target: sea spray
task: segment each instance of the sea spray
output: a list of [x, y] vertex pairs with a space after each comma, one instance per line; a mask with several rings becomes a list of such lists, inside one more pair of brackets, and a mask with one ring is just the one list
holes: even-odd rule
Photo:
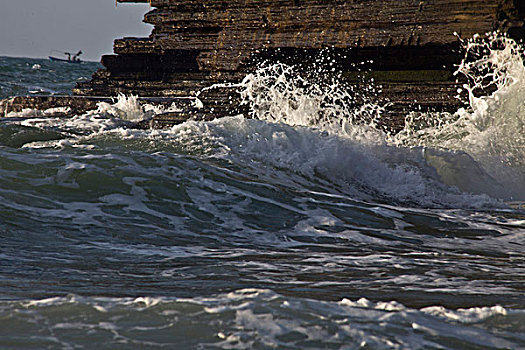
[[[242, 102], [250, 107], [249, 116], [275, 123], [283, 123], [293, 126], [304, 126], [313, 128], [333, 134], [346, 135], [355, 139], [362, 138], [379, 141], [385, 138], [377, 136], [376, 122], [383, 110], [382, 106], [372, 102], [367, 92], [356, 92], [353, 87], [346, 86], [332, 74], [329, 79], [320, 79], [320, 73], [314, 73], [314, 77], [306, 78], [294, 67], [280, 63], [266, 63], [252, 74], [248, 74], [240, 85], [240, 91]], [[370, 83], [370, 91], [374, 89], [374, 85]]]
[[133, 95], [127, 96], [123, 94], [119, 93], [116, 98], [112, 102], [114, 103], [101, 102], [97, 104], [97, 110], [93, 112], [96, 114], [109, 116], [135, 122], [144, 120], [150, 118], [154, 115], [174, 111], [180, 111], [180, 107], [177, 106], [176, 102], [173, 102], [170, 106], [166, 107], [162, 105], [155, 105], [148, 103], [142, 105], [139, 101], [138, 96]]
[[[470, 108], [463, 108], [454, 113], [430, 113], [412, 112], [407, 115], [404, 129], [398, 133], [390, 133], [378, 127], [384, 107], [380, 105], [364, 92], [356, 92], [335, 80], [304, 78], [294, 67], [278, 63], [264, 65], [244, 79], [241, 90], [242, 102], [249, 105], [251, 116], [268, 122], [283, 123], [293, 126], [304, 126], [356, 141], [367, 146], [379, 159], [388, 163], [392, 152], [406, 152], [408, 159], [401, 159], [402, 163], [406, 162], [414, 152], [405, 147], [419, 147], [424, 160], [416, 167], [427, 166], [435, 169], [442, 182], [466, 192], [481, 193], [508, 200], [523, 200], [525, 196], [525, 184], [523, 162], [525, 158], [525, 134], [524, 125], [525, 107], [521, 97], [525, 88], [525, 70], [522, 59], [523, 48], [507, 37], [492, 33], [486, 38], [476, 37], [464, 42], [465, 58], [458, 67], [456, 74], [466, 76], [468, 83], [463, 87], [468, 93]], [[374, 82], [369, 82], [370, 90], [374, 90]]]
[[[465, 57], [455, 74], [465, 76], [468, 82], [463, 87], [468, 92], [469, 108], [459, 110], [455, 113], [436, 113], [422, 116], [408, 115], [403, 131], [388, 138], [389, 144], [401, 146], [420, 146], [465, 152], [475, 160], [487, 173], [505, 188], [505, 199], [525, 200], [525, 102], [523, 98], [525, 91], [525, 68], [522, 57], [524, 49], [513, 40], [504, 36], [493, 33], [484, 38], [477, 36], [472, 39], [464, 41]], [[432, 124], [422, 127], [418, 126], [418, 119], [424, 118]]]

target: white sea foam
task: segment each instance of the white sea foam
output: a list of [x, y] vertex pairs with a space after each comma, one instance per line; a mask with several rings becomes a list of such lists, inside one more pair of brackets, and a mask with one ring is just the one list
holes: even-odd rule
[[440, 306], [436, 306], [432, 307], [427, 307], [422, 309], [421, 311], [428, 314], [439, 317], [445, 318], [452, 321], [457, 321], [463, 323], [474, 323], [482, 321], [488, 318], [500, 315], [501, 316], [505, 316], [509, 313], [506, 309], [500, 306], [484, 307], [478, 307], [466, 309], [450, 310]]
[[134, 122], [140, 121], [151, 117], [154, 115], [167, 112], [177, 111], [181, 110], [174, 101], [171, 106], [165, 107], [161, 105], [141, 104], [137, 96], [131, 95], [127, 96], [120, 93], [112, 103], [102, 102], [98, 103], [98, 109], [90, 113], [102, 116], [108, 116]]
[[[54, 343], [71, 342], [70, 347], [101, 342], [108, 346], [126, 343], [140, 346], [157, 347], [183, 344], [187, 347], [251, 348], [258, 347], [287, 348], [305, 348], [305, 343], [320, 348], [332, 347], [341, 348], [351, 343], [380, 349], [404, 348], [455, 348], [449, 344], [459, 343], [466, 347], [492, 347], [517, 348], [524, 342], [522, 322], [525, 316], [525, 310], [511, 310], [498, 306], [477, 307], [454, 310], [438, 306], [415, 309], [394, 301], [372, 301], [362, 298], [355, 301], [347, 299], [335, 302], [283, 296], [267, 289], [241, 289], [225, 294], [186, 298], [109, 298], [72, 296], [38, 300], [0, 302], [0, 311], [3, 323], [17, 321], [17, 336], [27, 335], [41, 339], [52, 336]], [[81, 330], [83, 335], [72, 338], [63, 330]], [[143, 342], [146, 337], [155, 341]], [[180, 333], [179, 329], [192, 330]]]
[[[523, 49], [511, 39], [494, 34], [483, 40], [478, 38], [465, 42], [466, 58], [460, 66], [457, 73], [468, 77], [470, 85], [466, 85], [471, 107], [452, 114], [448, 113], [419, 115], [419, 119], [433, 120], [435, 125], [423, 128], [417, 125], [414, 113], [408, 116], [405, 128], [401, 133], [393, 135], [384, 133], [374, 126], [383, 109], [361, 97], [365, 102], [356, 107], [354, 103], [356, 97], [354, 93], [336, 83], [313, 83], [302, 77], [294, 68], [279, 64], [263, 67], [253, 74], [248, 75], [243, 83], [242, 95], [245, 103], [250, 105], [252, 116], [269, 122], [284, 123], [293, 126], [307, 126], [358, 143], [362, 157], [373, 155], [376, 169], [381, 167], [381, 162], [392, 170], [380, 171], [386, 179], [374, 177], [374, 172], [364, 164], [354, 164], [364, 169], [362, 179], [369, 179], [388, 188], [399, 188], [399, 196], [407, 191], [396, 180], [395, 169], [404, 171], [399, 178], [414, 187], [434, 185], [413, 177], [432, 172], [445, 184], [469, 193], [484, 194], [507, 200], [523, 200], [525, 196], [525, 128], [525, 104], [522, 98], [525, 91], [525, 69], [521, 56]], [[488, 84], [496, 91], [487, 96], [475, 96]], [[334, 159], [334, 163], [352, 166], [341, 159]], [[310, 153], [316, 154], [315, 145], [310, 145]], [[282, 137], [274, 135], [279, 140], [284, 141]], [[408, 189], [408, 198], [413, 197]]]
[[302, 126], [311, 127], [329, 133], [347, 137], [366, 144], [384, 144], [384, 135], [375, 126], [375, 122], [383, 110], [381, 106], [370, 102], [369, 91], [358, 92], [343, 86], [335, 79], [328, 82], [312, 82], [305, 78], [293, 67], [280, 63], [261, 67], [255, 73], [247, 75], [241, 84], [240, 92], [242, 99], [242, 103], [250, 106], [250, 113], [252, 117], [274, 123], [282, 123], [292, 126]]
[[[523, 200], [525, 196], [525, 105], [523, 98], [525, 91], [525, 67], [522, 60], [523, 48], [511, 39], [492, 33], [484, 40], [479, 37], [464, 42], [468, 59], [463, 60], [456, 74], [466, 76], [470, 82], [464, 86], [468, 93], [470, 108], [460, 110], [454, 114], [440, 114], [434, 116], [435, 125], [427, 127], [418, 126], [417, 119], [409, 118], [402, 132], [389, 139], [392, 144], [403, 146], [421, 146], [461, 151], [470, 156], [501, 188], [501, 196], [507, 200]], [[480, 91], [491, 87], [493, 92], [488, 95], [484, 94], [479, 95]], [[470, 181], [477, 181], [473, 175], [464, 177]]]

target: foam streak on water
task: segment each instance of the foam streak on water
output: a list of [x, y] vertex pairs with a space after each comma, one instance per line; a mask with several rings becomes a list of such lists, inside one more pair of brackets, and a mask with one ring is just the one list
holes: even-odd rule
[[[11, 344], [27, 344], [28, 337], [32, 343], [51, 347], [72, 348], [88, 343], [92, 347], [154, 348], [175, 347], [212, 349], [219, 348], [252, 349], [258, 348], [348, 348], [400, 349], [457, 347], [462, 348], [511, 348], [525, 340], [523, 333], [524, 312], [505, 309], [501, 307], [461, 309], [456, 311], [438, 307], [429, 307], [418, 310], [407, 308], [396, 302], [375, 303], [363, 298], [356, 301], [345, 299], [338, 302], [327, 302], [283, 296], [262, 289], [244, 289], [212, 297], [185, 299], [153, 298], [84, 298], [72, 296], [42, 300], [35, 302], [13, 302], [0, 304], [3, 331], [7, 325], [25, 329], [27, 333], [0, 332], [2, 339]], [[375, 328], [378, 321], [382, 324], [382, 328]], [[446, 331], [446, 337], [441, 336]]]
[[[522, 92], [525, 70], [519, 56], [522, 50], [509, 40], [494, 37], [490, 46], [476, 39], [466, 44], [482, 53], [459, 67], [459, 74], [471, 75], [470, 109], [435, 116], [439, 122], [422, 124], [411, 114], [402, 133], [393, 136], [376, 127], [382, 108], [371, 103], [357, 104], [355, 93], [334, 82], [313, 84], [290, 67], [279, 64], [264, 66], [238, 85], [254, 119], [236, 116], [208, 122], [191, 121], [163, 130], [132, 130], [133, 122], [166, 110], [157, 106], [140, 106], [134, 96], [122, 96], [85, 114], [58, 118], [50, 111], [25, 111], [0, 120], [0, 348], [75, 348], [80, 346], [107, 348], [275, 348], [472, 349], [524, 347], [525, 213], [521, 207], [524, 195]], [[477, 96], [477, 77], [493, 69], [496, 89], [489, 97]], [[48, 70], [43, 61], [40, 66], [33, 74]]]

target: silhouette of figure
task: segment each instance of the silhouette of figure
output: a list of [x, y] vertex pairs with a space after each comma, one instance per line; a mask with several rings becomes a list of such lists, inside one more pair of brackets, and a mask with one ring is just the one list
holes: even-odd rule
[[73, 57], [73, 61], [80, 61], [79, 56], [83, 53], [80, 49]]

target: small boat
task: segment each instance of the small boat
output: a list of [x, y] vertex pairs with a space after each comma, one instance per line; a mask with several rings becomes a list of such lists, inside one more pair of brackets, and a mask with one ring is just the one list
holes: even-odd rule
[[50, 61], [78, 64], [82, 63], [82, 60], [79, 59], [79, 57], [82, 53], [82, 51], [80, 51], [76, 53], [76, 54], [72, 56], [72, 54], [68, 52], [60, 52], [63, 54], [67, 56], [67, 58], [60, 58], [52, 56], [48, 56]]
[[51, 56], [48, 56], [50, 61], [64, 62], [69, 63], [79, 64], [83, 62], [81, 60], [77, 60], [73, 61], [74, 60], [63, 59]]

